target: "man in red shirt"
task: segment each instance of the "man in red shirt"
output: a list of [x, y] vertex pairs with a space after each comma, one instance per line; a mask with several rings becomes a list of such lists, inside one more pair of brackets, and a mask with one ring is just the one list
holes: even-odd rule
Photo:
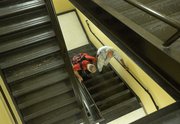
[[89, 79], [90, 79], [89, 73], [90, 75], [90, 73], [94, 73], [96, 72], [96, 68], [95, 64], [96, 62], [96, 58], [87, 54], [88, 53], [84, 53], [82, 54], [83, 56], [82, 60], [77, 63], [73, 65], [74, 72], [76, 76], [80, 82], [85, 81]]

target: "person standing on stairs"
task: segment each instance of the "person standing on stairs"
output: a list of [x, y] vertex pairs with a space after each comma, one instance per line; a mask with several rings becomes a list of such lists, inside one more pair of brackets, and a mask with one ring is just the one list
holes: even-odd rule
[[97, 56], [97, 65], [99, 72], [102, 72], [103, 68], [103, 66], [107, 66], [112, 57], [115, 57], [122, 65], [127, 71], [128, 69], [123, 60], [117, 52], [118, 51], [115, 51], [112, 47], [108, 46], [102, 46], [104, 47], [100, 47], [98, 50], [96, 56], [97, 54], [96, 58]]
[[86, 81], [91, 78], [90, 73], [94, 73], [96, 72], [96, 68], [95, 64], [96, 62], [96, 58], [87, 54], [88, 53], [80, 53], [76, 55], [72, 58], [72, 61], [74, 73], [80, 82], [85, 81]]

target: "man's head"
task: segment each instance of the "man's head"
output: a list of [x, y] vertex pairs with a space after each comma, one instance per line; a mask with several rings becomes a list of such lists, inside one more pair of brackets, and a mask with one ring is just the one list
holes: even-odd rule
[[108, 58], [112, 58], [113, 56], [113, 51], [112, 50], [108, 50], [107, 52], [107, 56]]
[[96, 71], [97, 70], [95, 65], [93, 64], [87, 64], [87, 70], [92, 73], [95, 73]]

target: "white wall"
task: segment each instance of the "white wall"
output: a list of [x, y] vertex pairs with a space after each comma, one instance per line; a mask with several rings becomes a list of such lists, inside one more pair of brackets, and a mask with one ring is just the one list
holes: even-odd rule
[[81, 25], [75, 12], [73, 11], [74, 12], [70, 12], [66, 14], [60, 15], [59, 14], [58, 18], [60, 25], [63, 35], [66, 45], [68, 50], [73, 50], [71, 49], [77, 48], [84, 45], [88, 44], [88, 40], [83, 30]]

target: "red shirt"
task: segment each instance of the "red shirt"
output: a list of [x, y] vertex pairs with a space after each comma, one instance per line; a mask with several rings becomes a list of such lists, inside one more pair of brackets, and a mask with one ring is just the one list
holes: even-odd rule
[[[85, 57], [87, 60], [85, 60], [84, 60], [81, 62], [83, 70], [87, 70], [87, 64], [91, 63], [88, 61], [89, 60], [93, 62], [94, 64], [96, 62], [96, 58], [87, 54], [88, 53], [84, 53]], [[74, 71], [78, 71], [81, 70], [80, 64], [79, 63], [74, 65], [73, 66]]]

